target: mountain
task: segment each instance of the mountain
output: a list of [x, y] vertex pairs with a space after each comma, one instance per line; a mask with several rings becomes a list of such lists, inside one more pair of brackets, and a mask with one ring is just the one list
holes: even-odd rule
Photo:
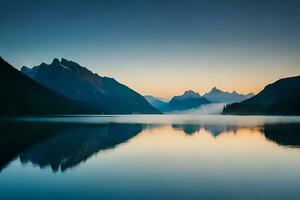
[[245, 94], [247, 95], [240, 94], [235, 91], [231, 92], [233, 93], [227, 92], [225, 92], [220, 90], [215, 87], [209, 92], [204, 94], [203, 97], [204, 97], [208, 100], [213, 103], [229, 103], [240, 102], [249, 98], [253, 96], [255, 95], [253, 93]]
[[174, 96], [173, 99], [182, 100], [184, 100], [192, 98], [201, 98], [201, 95], [197, 92], [195, 92], [191, 90], [188, 90], [184, 92], [184, 94], [178, 96]]
[[150, 96], [152, 95], [145, 95], [144, 97], [151, 105], [159, 110], [163, 107], [167, 105], [168, 103], [167, 101], [161, 98]]
[[189, 91], [185, 91], [184, 94], [178, 96], [174, 96], [167, 105], [161, 108], [162, 111], [165, 112], [169, 112], [178, 111], [187, 110], [191, 109], [196, 108], [204, 104], [206, 104], [211, 103], [205, 98], [200, 96], [200, 94], [195, 92], [191, 90], [187, 90]]
[[253, 97], [244, 101], [240, 103], [236, 103], [228, 105], [223, 109], [223, 113], [226, 114], [251, 115], [300, 115], [300, 76], [295, 76], [297, 77], [293, 77], [281, 79], [273, 83], [268, 85], [259, 93]]
[[58, 114], [94, 114], [98, 113], [99, 114], [103, 112], [100, 108], [96, 108], [85, 104], [81, 102], [71, 100], [66, 97], [55, 92], [41, 85], [40, 84], [24, 75], [0, 57], [0, 115], [35, 115]]
[[244, 95], [246, 99], [245, 100], [250, 98], [256, 95], [253, 93], [249, 93], [245, 95]]
[[60, 62], [56, 57], [51, 64], [47, 64], [43, 63], [30, 69], [30, 68], [24, 66], [20, 71], [45, 86], [73, 100], [81, 101], [95, 106], [101, 109], [103, 109], [104, 113], [111, 114], [128, 114], [137, 113], [148, 114], [161, 113], [153, 107], [145, 100], [143, 96], [112, 78], [106, 77], [102, 77], [81, 66], [75, 62], [66, 60], [63, 57]]

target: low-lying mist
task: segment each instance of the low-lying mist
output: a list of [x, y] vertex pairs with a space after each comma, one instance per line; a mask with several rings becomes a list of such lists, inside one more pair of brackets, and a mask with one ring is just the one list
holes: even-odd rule
[[221, 114], [224, 106], [227, 104], [223, 103], [212, 103], [210, 104], [206, 104], [201, 106], [197, 108], [184, 111], [175, 112], [175, 113], [182, 114], [201, 114], [205, 115], [209, 114], [213, 115], [214, 114]]

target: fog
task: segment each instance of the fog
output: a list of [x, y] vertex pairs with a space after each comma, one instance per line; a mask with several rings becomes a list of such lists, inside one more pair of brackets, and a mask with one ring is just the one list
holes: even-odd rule
[[217, 114], [221, 114], [222, 111], [224, 106], [227, 105], [224, 103], [213, 103], [209, 104], [203, 105], [197, 108], [189, 110], [178, 112], [175, 113], [186, 114]]

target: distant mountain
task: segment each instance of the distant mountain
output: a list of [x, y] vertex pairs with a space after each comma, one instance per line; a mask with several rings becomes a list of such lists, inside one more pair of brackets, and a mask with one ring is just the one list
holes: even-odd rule
[[236, 103], [228, 105], [223, 109], [223, 114], [230, 114], [249, 115], [247, 114], [256, 115], [300, 115], [300, 75], [295, 77], [286, 78], [278, 80], [274, 83], [267, 85], [260, 93], [255, 96], [240, 103]]
[[233, 93], [227, 92], [225, 92], [220, 90], [215, 87], [209, 92], [204, 94], [203, 97], [204, 97], [208, 100], [213, 103], [229, 103], [240, 102], [249, 98], [253, 96], [255, 95], [253, 93], [245, 94], [247, 95], [240, 94], [235, 91], [231, 92]]
[[27, 67], [22, 67], [21, 71], [28, 76], [45, 86], [57, 92], [66, 96], [71, 99], [88, 103], [104, 110], [104, 113], [111, 114], [121, 114], [144, 113], [142, 114], [151, 113], [161, 113], [153, 107], [139, 94], [133, 90], [111, 78], [107, 77], [102, 77], [81, 66], [75, 62], [66, 60], [62, 57], [61, 61], [55, 58], [51, 64], [42, 63], [42, 64], [31, 69]]
[[196, 108], [204, 104], [206, 104], [211, 103], [205, 98], [200, 96], [200, 94], [195, 92], [191, 90], [187, 90], [189, 91], [185, 91], [183, 95], [175, 96], [173, 97], [167, 105], [161, 108], [162, 111], [165, 112], [169, 112], [186, 110]]
[[174, 96], [173, 99], [182, 100], [193, 98], [201, 98], [201, 95], [197, 92], [192, 91], [194, 90], [188, 90], [184, 92], [184, 94], [178, 96]]
[[250, 98], [256, 95], [253, 93], [249, 93], [245, 95], [244, 95], [246, 99], [245, 100]]
[[75, 101], [71, 100], [66, 97], [55, 92], [41, 85], [40, 84], [24, 75], [0, 57], [0, 115], [35, 115], [58, 114], [99, 114], [103, 113], [103, 110], [83, 103], [79, 101]]
[[157, 97], [154, 97], [150, 95], [145, 95], [144, 97], [151, 105], [159, 110], [163, 107], [167, 105], [168, 103], [167, 101]]

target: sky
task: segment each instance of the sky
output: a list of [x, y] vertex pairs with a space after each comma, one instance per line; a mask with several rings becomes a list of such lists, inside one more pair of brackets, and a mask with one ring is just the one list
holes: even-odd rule
[[280, 0], [167, 0], [116, 0], [98, 1], [88, 0], [84, 1], [74, 0], [65, 1], [49, 0], [0, 0], [0, 55], [18, 69], [24, 65], [30, 67], [37, 65], [43, 62], [49, 63], [55, 58], [64, 58], [75, 61], [102, 76], [112, 77], [141, 93], [167, 98], [180, 94], [185, 90], [191, 89], [203, 94], [215, 86], [226, 91], [236, 91], [240, 93], [258, 92], [266, 85], [284, 77], [300, 75], [300, 1]]

